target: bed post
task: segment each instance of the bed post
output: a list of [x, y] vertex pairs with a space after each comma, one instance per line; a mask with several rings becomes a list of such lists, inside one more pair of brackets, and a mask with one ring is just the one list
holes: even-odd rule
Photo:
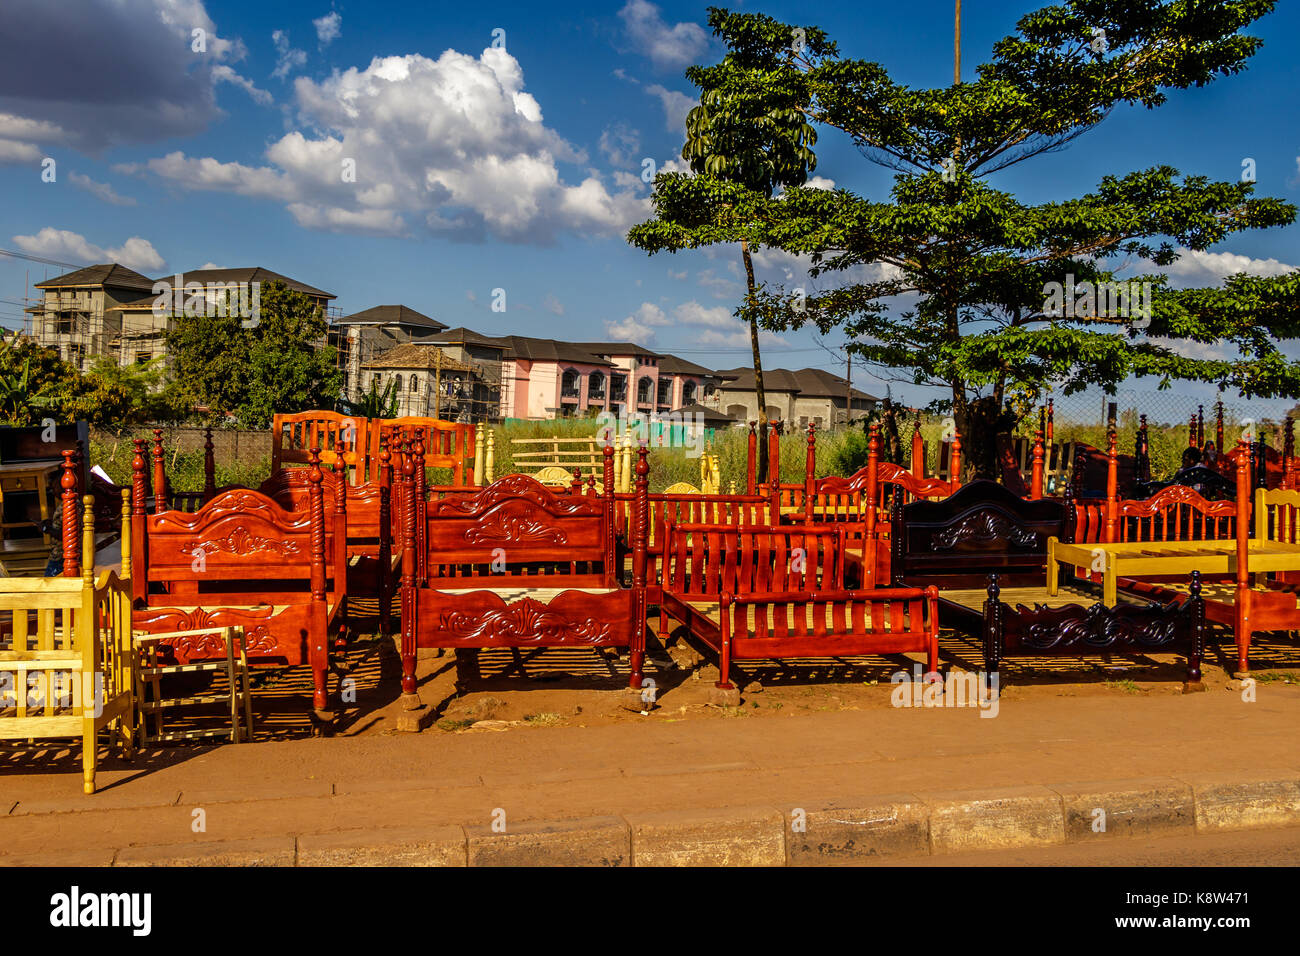
[[1236, 545], [1235, 600], [1234, 634], [1237, 654], [1237, 669], [1240, 674], [1248, 671], [1248, 651], [1251, 635], [1249, 620], [1250, 616], [1251, 593], [1249, 574], [1249, 538], [1251, 526], [1251, 491], [1247, 468], [1247, 455], [1244, 443], [1240, 443], [1237, 468], [1236, 505], [1237, 511], [1235, 533]]
[[1004, 639], [1005, 622], [1000, 599], [1000, 591], [998, 574], [989, 574], [989, 583], [987, 587], [987, 596], [984, 607], [984, 633], [983, 638], [985, 665], [990, 683], [999, 674], [1001, 653]]
[[204, 495], [203, 499], [205, 503], [215, 496], [216, 491], [215, 478], [215, 452], [211, 426], [205, 428], [204, 455]]
[[1105, 543], [1112, 543], [1117, 540], [1118, 506], [1119, 494], [1117, 480], [1117, 435], [1113, 429], [1108, 435], [1108, 453], [1105, 525]]
[[1046, 431], [1046, 441], [1049, 449], [1054, 441], [1054, 399], [1049, 398], [1047, 406]]
[[379, 544], [378, 549], [379, 593], [379, 617], [381, 636], [387, 638], [391, 632], [391, 618], [392, 512], [391, 489], [392, 474], [391, 455], [386, 438], [380, 440], [378, 460], [379, 504]]
[[1043, 430], [1036, 433], [1033, 451], [1033, 458], [1031, 476], [1030, 496], [1031, 500], [1037, 500], [1043, 498], [1043, 473], [1044, 455]]
[[914, 420], [914, 429], [911, 441], [911, 471], [914, 478], [924, 479], [926, 475], [924, 444], [921, 428], [920, 412], [918, 408]]
[[1080, 502], [1083, 498], [1084, 484], [1086, 472], [1087, 454], [1081, 447], [1076, 449], [1070, 481], [1074, 498]]
[[633, 620], [632, 643], [630, 649], [630, 672], [629, 686], [634, 689], [641, 688], [645, 649], [646, 615], [646, 576], [649, 512], [647, 444], [643, 441], [639, 445], [636, 467], [635, 531], [633, 559], [633, 599], [635, 611]]
[[164, 460], [163, 433], [162, 429], [154, 429], [153, 461], [155, 514], [162, 514], [167, 508], [167, 500], [165, 466]]
[[147, 480], [145, 460], [146, 439], [133, 439], [134, 457], [132, 463], [132, 506], [129, 530], [124, 529], [123, 534], [130, 533], [133, 566], [132, 571], [132, 600], [143, 600], [147, 594], [146, 509], [147, 489], [146, 484]]
[[961, 487], [961, 441], [959, 432], [954, 431], [951, 445], [950, 458], [950, 484], [953, 491]]
[[1216, 403], [1216, 449], [1220, 457], [1225, 454], [1224, 440], [1224, 406], [1222, 400], [1218, 399]]
[[1196, 448], [1196, 416], [1194, 412], [1189, 415], [1189, 425], [1188, 448]]
[[808, 430], [805, 469], [804, 492], [804, 503], [805, 519], [807, 523], [812, 523], [814, 515], [815, 499], [815, 469], [815, 434], [816, 426], [814, 422], [809, 422]]
[[615, 523], [614, 450], [608, 429], [602, 452], [603, 510], [606, 526], [605, 535], [604, 574], [606, 587], [617, 587], [621, 585], [621, 567], [616, 566], [617, 557]]
[[341, 453], [335, 457], [333, 470], [336, 481], [333, 504], [334, 520], [333, 532], [335, 589], [340, 596], [342, 606], [337, 613], [340, 621], [340, 632], [342, 632], [344, 617], [347, 611], [347, 598], [346, 577], [348, 565], [346, 509], [347, 465]]
[[[879, 506], [878, 495], [879, 495], [878, 480], [879, 448], [878, 425], [874, 423], [869, 427], [868, 459], [866, 483], [866, 524], [865, 531], [868, 549], [874, 546], [875, 533], [878, 520], [877, 510]], [[864, 559], [871, 556], [864, 553]]]
[[573, 476], [571, 480], [569, 489], [570, 495], [575, 496], [581, 495], [582, 491], [582, 478], [580, 468], [575, 467], [573, 471]]
[[415, 710], [422, 706], [416, 690], [416, 623], [417, 603], [416, 566], [416, 507], [414, 499], [414, 462], [410, 453], [409, 441], [403, 439], [400, 444], [402, 468], [401, 483], [401, 540], [402, 544], [401, 611], [402, 638], [401, 643], [403, 708], [407, 710]]
[[[79, 533], [80, 513], [78, 507], [75, 450], [63, 450], [62, 455], [60, 485], [62, 489], [61, 514], [62, 552], [62, 577], [77, 577], [80, 573], [79, 551], [81, 542]], [[89, 556], [93, 562], [93, 555]]]
[[414, 478], [412, 506], [416, 513], [415, 535], [416, 555], [417, 559], [416, 568], [417, 581], [423, 584], [426, 580], [428, 571], [427, 564], [427, 523], [423, 519], [424, 511], [423, 506], [427, 489], [426, 468], [426, 446], [424, 440], [424, 430], [417, 427], [414, 431], [414, 443], [412, 449], [414, 457]]
[[774, 503], [774, 523], [780, 513], [779, 509], [780, 481], [780, 420], [769, 422], [768, 443], [768, 460], [767, 479], [770, 493]]
[[1204, 654], [1205, 636], [1205, 607], [1202, 592], [1201, 574], [1199, 570], [1192, 570], [1189, 589], [1188, 616], [1187, 622], [1189, 642], [1190, 646], [1184, 693], [1203, 690], [1201, 666]]
[[1204, 425], [1204, 412], [1203, 405], [1198, 405], [1197, 416], [1197, 447], [1203, 449], [1205, 444]]
[[746, 495], [755, 495], [756, 483], [757, 445], [756, 422], [750, 421], [749, 426], [749, 432], [747, 444], [746, 477]]
[[1283, 440], [1283, 456], [1282, 465], [1283, 471], [1281, 488], [1291, 490], [1294, 486], [1292, 480], [1292, 473], [1294, 457], [1294, 444], [1293, 421], [1290, 415], [1285, 417]]
[[325, 516], [319, 446], [310, 448], [308, 481], [311, 539], [310, 570], [311, 606], [309, 612], [311, 616], [311, 626], [309, 632], [309, 656], [313, 677], [313, 701], [317, 719], [329, 720], [327, 692], [328, 649], [329, 641], [327, 631], [328, 625], [325, 554]]

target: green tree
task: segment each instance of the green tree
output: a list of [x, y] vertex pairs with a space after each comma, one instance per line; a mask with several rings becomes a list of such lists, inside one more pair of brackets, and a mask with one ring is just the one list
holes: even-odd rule
[[10, 337], [0, 335], [0, 424], [20, 426], [37, 425], [45, 418], [59, 415], [64, 399], [78, 388], [79, 373], [72, 365], [61, 360], [54, 350], [42, 347], [18, 331]]
[[[890, 201], [871, 201], [845, 189], [790, 188], [777, 197], [711, 172], [660, 174], [652, 197], [663, 247], [698, 245], [702, 228], [711, 241], [747, 241], [810, 256], [813, 276], [839, 279], [813, 296], [778, 287], [759, 287], [738, 313], [776, 331], [814, 324], [824, 332], [842, 327], [854, 352], [879, 369], [904, 369], [915, 384], [944, 386], [967, 452], [967, 476], [996, 474], [996, 436], [1013, 428], [1020, 408], [1051, 387], [1069, 394], [1097, 384], [1109, 391], [1130, 375], [1210, 381], [1254, 395], [1300, 395], [1300, 371], [1279, 352], [1279, 341], [1300, 335], [1300, 284], [1295, 275], [1272, 278], [1233, 277], [1219, 290], [1173, 290], [1159, 274], [1135, 277], [1151, 283], [1150, 315], [1130, 306], [1102, 310], [1084, 294], [1067, 305], [1048, 291], [1112, 282], [1124, 256], [1168, 266], [1186, 249], [1203, 251], [1238, 231], [1292, 223], [1296, 208], [1275, 198], [1253, 198], [1252, 184], [1186, 176], [1169, 166], [1107, 176], [1086, 196], [1030, 205], [992, 182], [1000, 171], [1064, 147], [1123, 104], [1154, 109], [1165, 102], [1168, 91], [1202, 86], [1243, 69], [1262, 41], [1240, 32], [1273, 8], [1273, 0], [1067, 0], [1022, 17], [1013, 34], [998, 42], [973, 82], [929, 89], [905, 88], [878, 63], [843, 58], [821, 30], [803, 27], [806, 45], [791, 44], [792, 28], [767, 16], [710, 9], [710, 24], [733, 56], [744, 59], [748, 74], [716, 90], [731, 114], [758, 113], [767, 104], [792, 104], [808, 121], [846, 133], [868, 160], [896, 170]], [[1222, 340], [1240, 353], [1228, 362], [1188, 357], [1187, 344]]]
[[335, 407], [343, 378], [333, 348], [322, 345], [328, 328], [322, 310], [311, 298], [276, 281], [261, 286], [259, 312], [251, 321], [241, 318], [233, 307], [225, 309], [226, 314], [176, 317], [168, 334], [168, 349], [173, 359], [174, 395], [190, 405], [208, 409], [202, 416], [211, 421], [233, 412], [246, 427], [267, 428], [274, 413]]
[[[736, 35], [737, 42], [717, 66], [688, 68], [685, 75], [700, 91], [700, 102], [686, 117], [686, 141], [680, 153], [695, 175], [730, 184], [767, 200], [779, 189], [804, 185], [815, 164], [816, 131], [799, 108], [808, 98], [801, 73], [791, 65], [784, 68], [781, 86], [774, 85], [765, 69], [768, 63], [761, 55], [756, 57], [750, 33], [742, 28]], [[632, 228], [628, 241], [650, 253], [696, 248], [719, 242], [739, 242], [746, 279], [746, 301], [760, 426], [765, 432], [767, 415], [756, 306], [757, 282], [751, 253], [758, 248], [744, 228], [745, 223], [725, 199], [704, 206], [666, 204], [656, 209], [657, 218]], [[785, 38], [795, 48], [807, 40], [794, 31]], [[820, 35], [812, 37], [816, 55], [824, 52]], [[766, 461], [760, 456], [760, 471], [765, 471]]]
[[390, 379], [381, 391], [378, 387], [378, 378], [372, 378], [368, 391], [361, 395], [357, 401], [348, 403], [348, 412], [353, 415], [368, 418], [392, 418], [397, 417], [398, 398], [395, 379]]

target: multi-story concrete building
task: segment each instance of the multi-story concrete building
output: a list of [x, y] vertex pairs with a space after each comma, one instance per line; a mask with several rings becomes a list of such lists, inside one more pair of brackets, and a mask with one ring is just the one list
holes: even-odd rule
[[328, 343], [337, 349], [339, 367], [343, 372], [342, 394], [345, 399], [354, 401], [367, 391], [374, 376], [374, 371], [367, 373], [380, 355], [401, 345], [424, 341], [430, 336], [447, 329], [445, 324], [404, 305], [380, 305], [331, 321]]
[[[795, 371], [778, 368], [763, 370], [767, 418], [805, 426], [811, 421], [821, 429], [865, 417], [880, 399], [857, 389], [851, 389], [851, 409], [849, 384], [846, 379], [821, 369], [806, 368]], [[703, 403], [738, 421], [756, 421], [759, 414], [754, 372], [751, 368], [737, 368], [715, 372], [716, 383], [709, 388]]]

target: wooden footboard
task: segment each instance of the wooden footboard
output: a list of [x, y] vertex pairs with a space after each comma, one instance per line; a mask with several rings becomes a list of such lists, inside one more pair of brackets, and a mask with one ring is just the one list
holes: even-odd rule
[[573, 589], [550, 591], [515, 588], [506, 590], [449, 590], [421, 589], [416, 597], [417, 647], [582, 647], [625, 646], [644, 651], [644, 628], [634, 628], [634, 592], [623, 589], [602, 591]]

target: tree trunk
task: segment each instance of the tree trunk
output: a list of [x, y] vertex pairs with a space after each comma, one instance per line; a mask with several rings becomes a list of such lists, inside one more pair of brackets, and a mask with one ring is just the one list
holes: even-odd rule
[[[749, 320], [755, 387], [758, 410], [759, 436], [766, 439], [768, 422], [766, 412], [766, 402], [759, 343], [759, 331], [756, 317], [751, 314]], [[753, 306], [756, 287], [752, 258], [747, 240], [741, 240], [741, 247], [747, 282], [747, 302]], [[758, 458], [758, 482], [767, 481], [767, 445], [762, 441]]]

